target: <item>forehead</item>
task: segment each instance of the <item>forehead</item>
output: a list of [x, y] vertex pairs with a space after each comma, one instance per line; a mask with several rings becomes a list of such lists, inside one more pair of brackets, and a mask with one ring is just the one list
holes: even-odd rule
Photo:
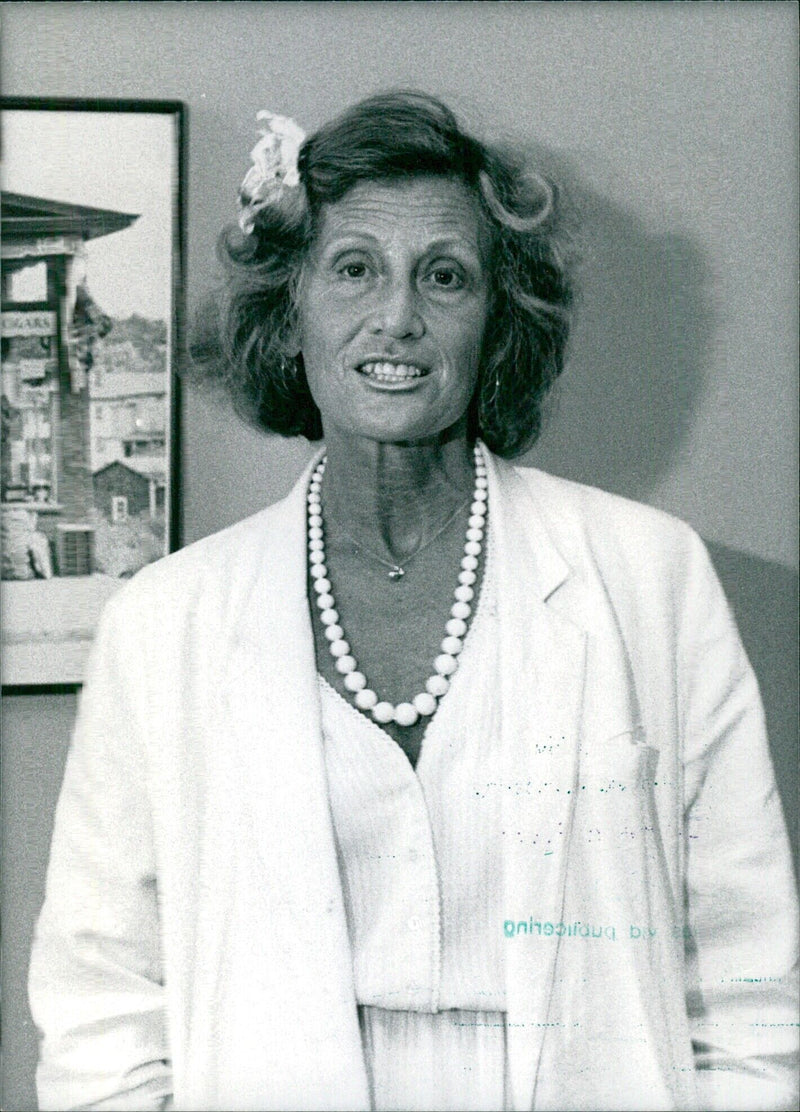
[[430, 244], [441, 241], [448, 241], [472, 250], [484, 258], [488, 247], [488, 236], [477, 199], [461, 181], [441, 177], [423, 176], [405, 181], [365, 182], [355, 185], [339, 202], [323, 206], [316, 241], [317, 250], [323, 250], [334, 241], [350, 237], [368, 237], [387, 245], [397, 244], [423, 250]]

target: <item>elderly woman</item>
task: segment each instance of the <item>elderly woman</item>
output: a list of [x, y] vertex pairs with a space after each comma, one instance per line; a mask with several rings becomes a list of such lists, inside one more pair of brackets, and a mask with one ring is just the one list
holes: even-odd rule
[[266, 430], [326, 441], [286, 500], [145, 570], [113, 599], [101, 623], [57, 815], [53, 851], [31, 970], [32, 1009], [44, 1036], [38, 1080], [43, 1109], [778, 1109], [792, 1106], [794, 907], [790, 867], [755, 680], [702, 544], [688, 527], [655, 510], [508, 463], [536, 439], [543, 396], [562, 368], [570, 302], [553, 191], [539, 178], [464, 133], [444, 105], [421, 94], [387, 94], [363, 102], [306, 140], [293, 123], [269, 115], [242, 190], [240, 224], [223, 239], [228, 285], [198, 354], [230, 388], [240, 411]]

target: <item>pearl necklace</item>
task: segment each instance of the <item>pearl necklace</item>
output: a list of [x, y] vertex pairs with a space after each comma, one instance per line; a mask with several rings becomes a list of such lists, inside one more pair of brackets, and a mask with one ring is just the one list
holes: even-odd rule
[[444, 639], [441, 643], [442, 652], [434, 661], [434, 672], [426, 682], [425, 689], [410, 702], [402, 702], [395, 706], [387, 701], [380, 701], [375, 691], [370, 688], [366, 677], [359, 669], [340, 623], [326, 564], [323, 521], [321, 507], [321, 488], [326, 459], [321, 460], [312, 474], [307, 497], [309, 567], [321, 620], [337, 672], [342, 675], [345, 687], [354, 697], [355, 704], [361, 711], [371, 711], [374, 720], [381, 724], [395, 723], [401, 726], [412, 726], [422, 716], [431, 716], [450, 687], [450, 679], [458, 667], [458, 657], [462, 650], [473, 599], [476, 576], [485, 530], [488, 496], [487, 470], [481, 447], [477, 442], [474, 448], [475, 484], [461, 567]]

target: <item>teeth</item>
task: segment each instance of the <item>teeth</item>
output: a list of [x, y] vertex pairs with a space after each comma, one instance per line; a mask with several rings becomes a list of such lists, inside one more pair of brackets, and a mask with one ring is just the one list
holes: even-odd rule
[[411, 364], [398, 364], [386, 362], [371, 362], [361, 365], [360, 371], [366, 375], [388, 381], [402, 381], [422, 377], [424, 373], [421, 368]]

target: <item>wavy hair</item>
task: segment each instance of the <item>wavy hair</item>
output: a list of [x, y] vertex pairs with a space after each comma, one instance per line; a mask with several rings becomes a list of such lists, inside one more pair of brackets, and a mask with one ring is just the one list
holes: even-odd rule
[[513, 459], [533, 444], [541, 430], [543, 401], [563, 368], [573, 294], [556, 188], [517, 157], [483, 144], [463, 131], [449, 108], [426, 93], [385, 92], [360, 102], [305, 140], [299, 155], [300, 188], [285, 190], [280, 202], [259, 210], [249, 236], [234, 225], [223, 230], [217, 249], [225, 271], [224, 283], [197, 316], [190, 349], [195, 377], [225, 386], [240, 416], [263, 430], [315, 440], [323, 436], [321, 417], [308, 386], [302, 357], [291, 344], [297, 332], [296, 298], [300, 276], [325, 206], [336, 203], [357, 183], [438, 175], [461, 181], [476, 196], [491, 239], [490, 272], [491, 305], [476, 387], [469, 409], [469, 431], [500, 456]]

